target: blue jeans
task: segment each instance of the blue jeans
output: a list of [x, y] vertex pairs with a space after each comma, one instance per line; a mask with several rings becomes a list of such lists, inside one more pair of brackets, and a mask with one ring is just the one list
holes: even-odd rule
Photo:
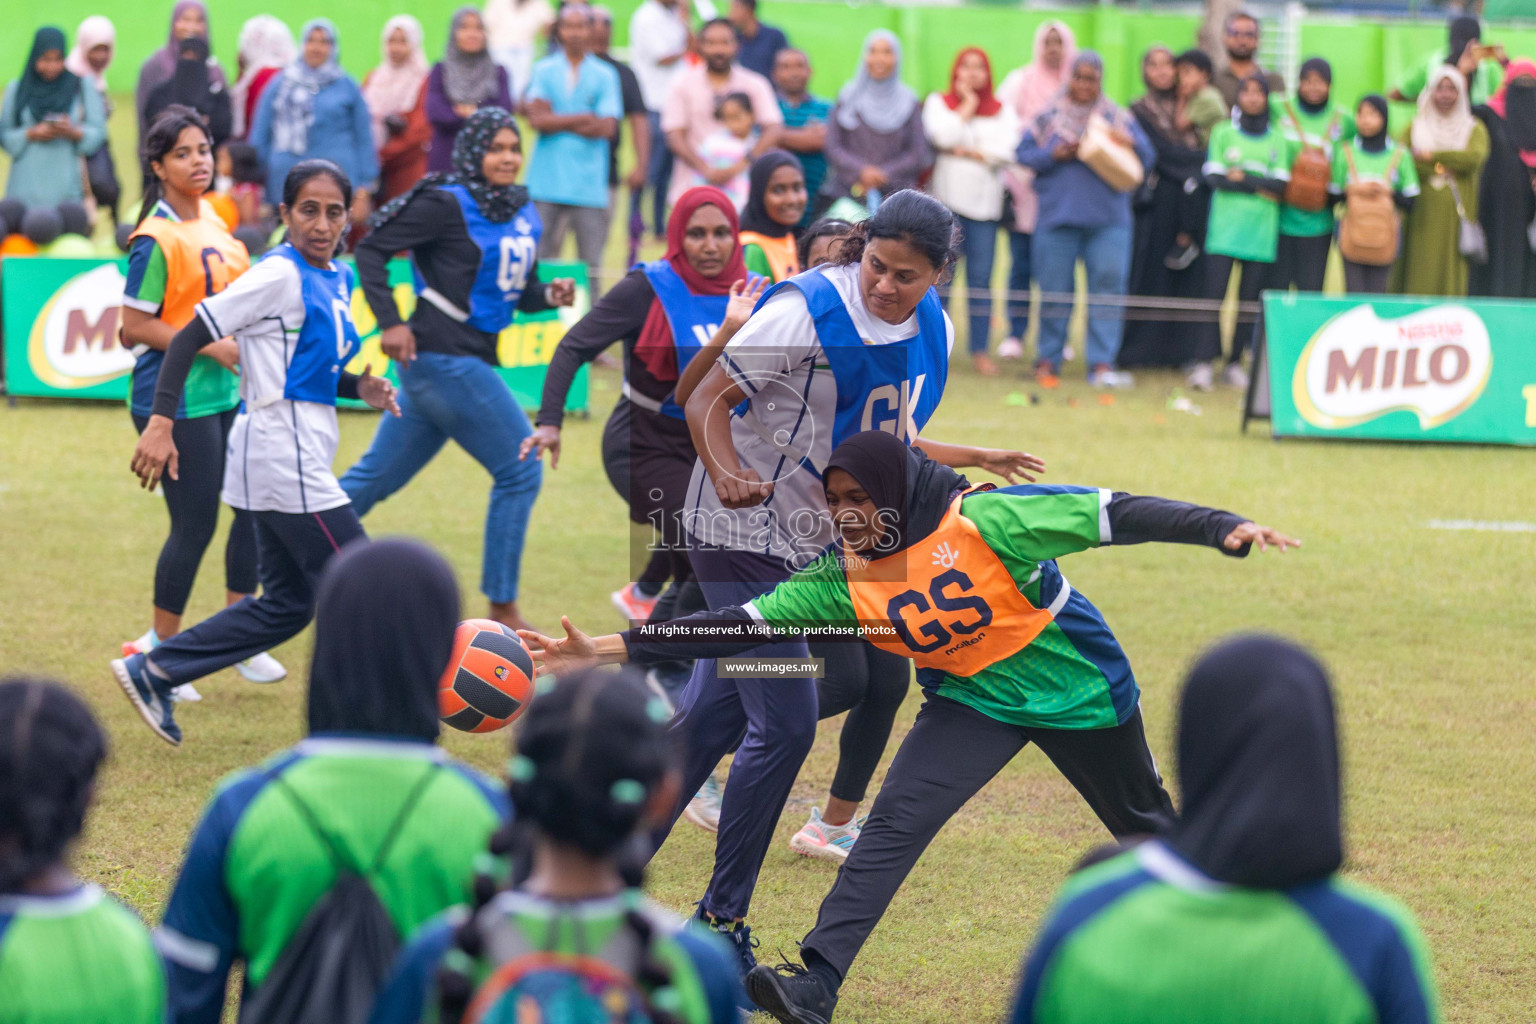
[[542, 482], [541, 464], [536, 460], [519, 461], [519, 443], [533, 430], [509, 388], [493, 367], [476, 357], [419, 351], [415, 362], [401, 371], [401, 387], [398, 399], [403, 416], [383, 415], [369, 450], [339, 481], [360, 516], [407, 484], [451, 438], [490, 473], [494, 481], [485, 526], [481, 589], [493, 604], [517, 599], [521, 557], [532, 508]]
[[[1084, 260], [1089, 295], [1125, 295], [1129, 270], [1132, 230], [1129, 224], [1090, 228], [1060, 226], [1036, 231], [1033, 239], [1032, 260], [1037, 280], [1043, 293], [1072, 294], [1075, 289], [1075, 269], [1078, 258]], [[1123, 332], [1124, 307], [1115, 304], [1089, 305], [1086, 352], [1089, 371], [1096, 365], [1113, 366], [1118, 358]], [[1072, 309], [1071, 302], [1042, 302], [1038, 358], [1059, 372]]]
[[996, 248], [997, 222], [979, 221], [956, 215], [963, 232], [963, 248], [969, 327], [968, 342], [970, 354], [985, 353], [988, 348], [993, 303], [990, 288]]
[[667, 214], [667, 197], [674, 165], [674, 155], [670, 149], [660, 125], [660, 111], [648, 111], [647, 115], [650, 131], [650, 158], [647, 179], [653, 190], [652, 203], [653, 223], [656, 235], [663, 238], [666, 234]]
[[1010, 322], [1009, 335], [1022, 341], [1027, 335], [1031, 301], [1028, 297], [1032, 278], [1032, 234], [1009, 230], [1009, 241], [1011, 263], [1008, 281], [1008, 315]]

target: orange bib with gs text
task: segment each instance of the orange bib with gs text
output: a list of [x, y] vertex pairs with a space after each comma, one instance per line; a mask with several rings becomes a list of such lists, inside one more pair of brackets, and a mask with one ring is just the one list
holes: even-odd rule
[[[918, 667], [937, 669], [958, 677], [969, 677], [1025, 648], [1054, 620], [1051, 611], [1033, 606], [1021, 592], [1007, 569], [981, 536], [975, 524], [960, 512], [963, 495], [954, 500], [935, 532], [903, 551], [870, 561], [844, 550], [844, 567], [851, 601], [859, 622], [878, 627], [865, 637], [877, 647], [913, 660]], [[887, 623], [891, 631], [877, 629]]]
[[160, 318], [178, 330], [192, 321], [198, 303], [222, 291], [249, 268], [249, 256], [245, 246], [231, 235], [210, 204], [203, 199], [199, 218], [193, 220], [177, 221], [161, 217], [147, 217], [135, 231], [133, 237], [149, 236], [158, 244], [166, 261], [167, 280]]

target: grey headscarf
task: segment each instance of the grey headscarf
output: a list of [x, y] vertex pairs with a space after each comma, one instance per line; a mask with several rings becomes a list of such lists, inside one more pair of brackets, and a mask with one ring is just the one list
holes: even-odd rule
[[[274, 99], [272, 127], [273, 146], [276, 151], [302, 156], [308, 152], [308, 136], [314, 120], [314, 102], [319, 92], [345, 75], [339, 64], [339, 49], [336, 30], [332, 22], [325, 18], [315, 18], [305, 23], [299, 38], [299, 53], [276, 80], [277, 93]], [[319, 68], [311, 67], [303, 58], [303, 47], [312, 32], [318, 29], [326, 35], [332, 47], [330, 57]]]
[[[864, 41], [859, 69], [855, 77], [842, 88], [837, 97], [836, 114], [839, 125], [845, 130], [854, 131], [860, 124], [878, 133], [894, 133], [907, 123], [918, 104], [917, 96], [900, 78], [902, 51], [900, 39], [890, 30], [878, 29], [870, 33]], [[884, 80], [872, 79], [867, 69], [867, 56], [873, 44], [883, 40], [889, 44], [895, 56], [895, 64], [892, 74]]]
[[472, 5], [458, 8], [453, 17], [444, 56], [442, 62], [444, 91], [451, 103], [482, 103], [496, 96], [498, 85], [498, 66], [489, 53], [489, 44], [478, 53], [466, 53], [458, 47], [456, 35], [464, 18], [471, 14], [480, 17], [480, 10]]

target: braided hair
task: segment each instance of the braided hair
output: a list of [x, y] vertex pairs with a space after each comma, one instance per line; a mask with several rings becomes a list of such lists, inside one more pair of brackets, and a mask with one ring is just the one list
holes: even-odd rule
[[[512, 853], [530, 848], [535, 837], [576, 849], [591, 856], [619, 859], [642, 821], [648, 801], [675, 765], [675, 751], [666, 729], [670, 711], [633, 676], [589, 671], [554, 682], [546, 678], [538, 682], [534, 699], [521, 720], [509, 769], [513, 822], [491, 837], [489, 855], [482, 857], [473, 886], [474, 911], [456, 931], [454, 946], [438, 976], [439, 1019], [447, 1024], [460, 1021], [473, 995], [474, 982], [468, 969], [485, 951], [479, 912], [497, 895], [509, 875]], [[642, 956], [635, 982], [650, 1019], [661, 1024], [680, 1024], [680, 1018], [654, 1002], [652, 997], [672, 984], [671, 967], [653, 952], [654, 926], [644, 915], [631, 910], [624, 921], [639, 941]]]
[[95, 775], [107, 752], [105, 736], [86, 705], [62, 685], [36, 678], [13, 677], [0, 681], [0, 894], [15, 893], [30, 880], [62, 859], [66, 848], [80, 832], [92, 797]]

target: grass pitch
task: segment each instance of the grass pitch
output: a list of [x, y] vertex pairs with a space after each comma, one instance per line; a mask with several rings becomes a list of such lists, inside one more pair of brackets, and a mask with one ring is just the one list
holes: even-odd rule
[[[1350, 874], [1405, 901], [1427, 932], [1449, 1021], [1528, 1021], [1536, 979], [1536, 863], [1529, 854], [1536, 801], [1531, 735], [1536, 719], [1536, 640], [1530, 626], [1536, 534], [1433, 530], [1429, 520], [1524, 520], [1536, 506], [1532, 453], [1500, 448], [1281, 442], [1238, 434], [1235, 394], [1204, 396], [1201, 417], [1165, 408], [1174, 378], [1151, 374], [1107, 406], [1075, 379], [1029, 405], [1033, 385], [1015, 379], [979, 380], [957, 362], [931, 435], [945, 439], [1024, 447], [1048, 459], [1047, 481], [1099, 485], [1228, 507], [1305, 539], [1301, 551], [1232, 561], [1208, 550], [1168, 546], [1111, 548], [1063, 559], [1063, 572], [1101, 607], [1137, 668], [1152, 748], [1171, 778], [1173, 714], [1181, 675], [1203, 646], [1235, 630], [1270, 630], [1307, 643], [1330, 665], [1343, 714]], [[0, 415], [0, 672], [27, 671], [66, 679], [90, 699], [111, 732], [113, 753], [78, 861], [81, 871], [157, 922], [190, 828], [218, 778], [299, 738], [311, 637], [308, 631], [276, 652], [292, 674], [279, 686], [255, 687], [228, 670], [199, 684], [206, 701], [179, 711], [188, 739], [174, 751], [149, 734], [118, 693], [106, 666], [122, 642], [147, 628], [154, 560], [167, 526], [160, 498], [141, 493], [127, 466], [136, 437], [125, 409], [112, 404], [22, 402]], [[1028, 748], [944, 830], [913, 873], [855, 965], [838, 1010], [846, 1024], [997, 1020], [1009, 1002], [1019, 961], [1052, 895], [1078, 854], [1107, 837], [1084, 804], [1039, 753]], [[526, 614], [547, 628], [564, 612], [590, 630], [619, 625], [606, 596], [624, 580], [628, 554], [625, 510], [603, 477], [599, 454], [601, 424], [619, 389], [616, 372], [595, 372], [592, 419], [568, 421], [561, 469], [546, 473], [523, 568]], [[365, 521], [372, 536], [408, 533], [428, 540], [455, 562], [469, 615], [485, 610], [477, 589], [487, 474], [452, 445], [408, 487]], [[830, 865], [793, 856], [786, 843], [832, 778], [839, 722], [824, 723], [765, 862], [751, 918], [765, 957], [794, 950], [834, 877]], [[711, 838], [683, 822], [652, 867], [652, 888], [659, 901], [685, 913], [707, 883]], [[188, 608], [189, 624], [215, 611], [222, 597], [222, 527]], [[506, 736], [447, 736], [451, 751], [493, 772], [504, 762]], [[360, 456], [373, 432], [373, 415], [342, 414], [341, 469]], [[898, 742], [920, 701], [914, 689], [896, 726]]]

